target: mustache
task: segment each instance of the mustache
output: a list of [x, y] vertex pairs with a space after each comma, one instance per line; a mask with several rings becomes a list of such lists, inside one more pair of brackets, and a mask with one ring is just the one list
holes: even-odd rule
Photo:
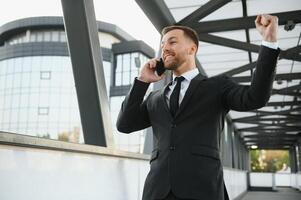
[[164, 53], [162, 57], [163, 57], [163, 60], [165, 60], [167, 56], [175, 56], [175, 53], [173, 52], [167, 52], [169, 53]]

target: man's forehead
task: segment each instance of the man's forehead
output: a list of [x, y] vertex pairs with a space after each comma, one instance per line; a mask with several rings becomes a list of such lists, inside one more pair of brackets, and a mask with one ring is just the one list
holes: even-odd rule
[[164, 35], [163, 34], [162, 41], [170, 40], [169, 39], [182, 37], [184, 34], [183, 30], [177, 29], [173, 29], [175, 30], [172, 30], [168, 32]]

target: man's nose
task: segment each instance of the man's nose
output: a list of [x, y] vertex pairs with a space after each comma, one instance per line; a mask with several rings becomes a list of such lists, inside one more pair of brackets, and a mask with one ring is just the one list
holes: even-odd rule
[[161, 49], [163, 53], [167, 51], [169, 51], [169, 45], [167, 44], [163, 44], [165, 45], [162, 45]]

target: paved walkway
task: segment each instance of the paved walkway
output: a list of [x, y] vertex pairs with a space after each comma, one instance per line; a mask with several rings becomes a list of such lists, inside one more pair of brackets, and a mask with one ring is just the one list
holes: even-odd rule
[[267, 191], [262, 192], [256, 191], [250, 191], [241, 199], [244, 200], [301, 200], [301, 192], [291, 188], [277, 188], [277, 191], [265, 192]]

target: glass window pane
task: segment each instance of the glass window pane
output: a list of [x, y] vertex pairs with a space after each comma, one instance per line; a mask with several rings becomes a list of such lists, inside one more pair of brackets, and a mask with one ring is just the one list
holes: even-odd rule
[[116, 66], [116, 72], [122, 72], [122, 55], [118, 55], [116, 61], [117, 59], [116, 63], [117, 61]]
[[66, 35], [64, 31], [60, 31], [60, 42], [66, 42]]
[[51, 35], [51, 32], [47, 31], [44, 33], [44, 41], [50, 41], [51, 40], [51, 36], [50, 38]]
[[59, 32], [57, 31], [53, 31], [52, 34], [52, 39], [51, 40], [55, 42], [59, 41]]
[[123, 85], [127, 85], [130, 84], [130, 73], [128, 70], [127, 72], [123, 72], [123, 79], [122, 82], [123, 80]]
[[122, 78], [121, 74], [122, 75], [121, 73], [116, 73], [116, 78], [115, 83], [116, 81], [116, 86], [120, 86], [121, 84]]
[[31, 32], [30, 35], [30, 42], [35, 42], [36, 40], [36, 32]]
[[130, 71], [131, 66], [130, 55], [131, 54], [124, 54], [123, 57], [123, 72]]
[[37, 42], [42, 42], [43, 40], [43, 32], [38, 32], [37, 35]]

